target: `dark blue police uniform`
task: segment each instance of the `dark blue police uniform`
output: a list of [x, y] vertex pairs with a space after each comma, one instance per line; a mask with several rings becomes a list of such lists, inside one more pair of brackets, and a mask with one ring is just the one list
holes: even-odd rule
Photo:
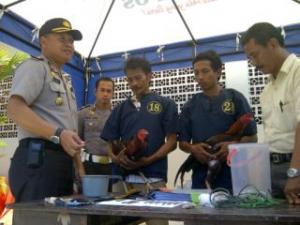
[[[100, 138], [110, 141], [120, 139], [125, 141], [131, 139], [136, 134], [138, 130], [143, 128], [149, 130], [148, 145], [145, 151], [145, 156], [150, 156], [160, 148], [165, 142], [166, 134], [177, 133], [177, 129], [178, 117], [176, 105], [174, 101], [165, 97], [160, 96], [154, 93], [150, 93], [142, 97], [140, 108], [137, 108], [133, 103], [130, 97], [129, 98], [117, 106], [115, 107], [107, 121]], [[167, 156], [149, 165], [139, 169], [147, 177], [160, 178], [167, 182]], [[114, 166], [114, 174], [120, 174], [120, 171]], [[130, 171], [130, 174], [134, 174], [138, 171]]]
[[[223, 89], [218, 96], [209, 97], [202, 93], [197, 94], [185, 104], [179, 119], [179, 141], [183, 141], [195, 143], [203, 142], [213, 136], [223, 133], [228, 130], [231, 125], [243, 114], [251, 112], [251, 109], [247, 101], [243, 95], [234, 89]], [[222, 187], [230, 190], [232, 189], [230, 169], [224, 162], [221, 170], [211, 188]], [[202, 165], [199, 161], [199, 166], [193, 170], [192, 177], [192, 188], [206, 188], [205, 184], [205, 180], [207, 172], [207, 165]], [[247, 125], [242, 136], [250, 136], [257, 133], [256, 123], [254, 121]]]

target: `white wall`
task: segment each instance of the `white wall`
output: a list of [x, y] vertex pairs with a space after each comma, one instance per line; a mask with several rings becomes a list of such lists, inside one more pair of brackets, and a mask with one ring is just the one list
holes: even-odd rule
[[241, 92], [248, 100], [250, 96], [249, 93], [248, 70], [248, 66], [247, 61], [234, 61], [236, 62], [231, 62], [225, 63], [226, 81], [225, 79], [226, 84], [226, 88], [232, 88], [237, 90]]
[[[246, 98], [250, 105], [249, 98], [250, 100], [249, 85], [249, 79], [248, 74], [249, 74], [247, 61], [237, 61], [233, 62], [229, 62], [225, 64], [226, 78], [226, 87], [235, 89], [242, 93]], [[258, 130], [258, 142], [263, 142], [263, 126], [258, 124], [257, 126]]]

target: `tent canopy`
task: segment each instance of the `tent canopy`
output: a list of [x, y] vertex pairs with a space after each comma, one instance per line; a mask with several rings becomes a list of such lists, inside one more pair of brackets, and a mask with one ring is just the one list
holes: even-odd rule
[[[242, 0], [175, 0], [196, 42], [195, 44], [176, 10], [172, 0], [53, 0], [25, 0], [2, 11], [1, 8], [17, 0], [0, 0], [0, 40], [28, 53], [34, 55], [39, 55], [39, 45], [34, 32], [48, 19], [56, 17], [63, 17], [71, 21], [73, 27], [80, 30], [83, 34], [83, 40], [74, 44], [77, 52], [70, 63], [65, 67], [66, 71], [72, 74], [77, 98], [79, 105], [85, 104], [89, 96], [93, 96], [93, 89], [95, 80], [102, 75], [114, 77], [123, 75], [122, 67], [127, 56], [137, 55], [146, 57], [152, 65], [153, 70], [160, 70], [190, 66], [192, 59], [197, 52], [209, 49], [214, 49], [220, 54], [224, 62], [245, 59], [245, 55], [239, 46], [238, 39], [239, 34], [255, 23], [263, 21], [270, 22], [277, 26], [283, 27], [286, 34], [286, 44], [290, 51], [300, 54], [300, 26], [299, 21], [300, 5], [292, 0], [254, 0], [250, 1]], [[100, 27], [103, 27], [102, 31], [89, 60], [86, 58], [90, 53]], [[102, 24], [108, 13], [106, 24]], [[107, 13], [112, 5], [111, 12]]]
[[[109, 15], [103, 30], [91, 56], [96, 56], [119, 52], [125, 52], [130, 50], [190, 40], [190, 37], [181, 20], [171, 0], [116, 0]], [[253, 0], [249, 1], [243, 0], [175, 0], [196, 40], [199, 39], [244, 31], [255, 22], [262, 21], [267, 21], [272, 23], [277, 26], [283, 26], [299, 22], [300, 6], [295, 2], [291, 0]], [[99, 29], [111, 4], [112, 0], [53, 0], [49, 1], [43, 0], [27, 0], [8, 8], [11, 10], [31, 22], [34, 26], [39, 28], [44, 22], [44, 21], [54, 17], [63, 17], [69, 19], [74, 27], [82, 31], [84, 39], [80, 42], [76, 43], [76, 50], [84, 56], [88, 56]], [[0, 4], [6, 5], [17, 0], [0, 0]]]

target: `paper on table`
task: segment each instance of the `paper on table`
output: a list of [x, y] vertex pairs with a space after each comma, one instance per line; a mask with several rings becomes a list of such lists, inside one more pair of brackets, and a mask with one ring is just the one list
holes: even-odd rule
[[179, 201], [168, 201], [150, 200], [139, 200], [127, 199], [123, 199], [121, 200], [116, 200], [104, 201], [96, 203], [96, 205], [108, 205], [127, 206], [142, 206], [153, 207], [172, 208], [184, 204], [187, 202]]

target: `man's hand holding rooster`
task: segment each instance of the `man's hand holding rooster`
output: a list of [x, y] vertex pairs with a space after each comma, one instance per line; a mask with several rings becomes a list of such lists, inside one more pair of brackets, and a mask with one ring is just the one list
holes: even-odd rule
[[224, 162], [228, 159], [227, 158], [229, 152], [228, 145], [231, 144], [235, 143], [237, 142], [233, 142], [227, 141], [229, 142], [221, 142], [215, 145], [214, 148], [217, 150], [215, 154], [213, 154], [213, 157], [216, 159], [222, 161], [220, 162]]
[[191, 147], [191, 152], [194, 157], [199, 161], [204, 164], [208, 164], [207, 163], [211, 158], [212, 160], [213, 155], [208, 152], [207, 150], [211, 148], [211, 146], [205, 143], [196, 143], [198, 144], [193, 144]]

